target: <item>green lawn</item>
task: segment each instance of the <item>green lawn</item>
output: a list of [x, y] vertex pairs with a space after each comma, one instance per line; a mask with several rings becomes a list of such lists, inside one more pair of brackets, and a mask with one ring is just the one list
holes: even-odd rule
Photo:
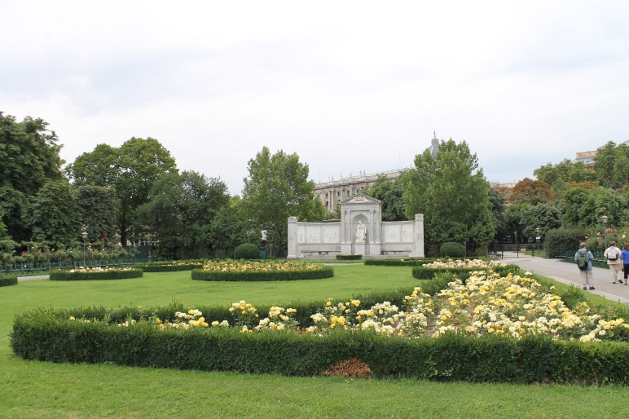
[[625, 400], [626, 388], [608, 387], [494, 385], [459, 383], [437, 383], [407, 380], [355, 380], [339, 378], [295, 378], [189, 371], [126, 368], [110, 365], [78, 365], [45, 363], [15, 359], [9, 347], [8, 335], [14, 315], [32, 307], [68, 307], [98, 305], [113, 307], [132, 304], [145, 306], [166, 305], [176, 297], [187, 307], [217, 303], [225, 306], [242, 299], [255, 304], [286, 304], [292, 301], [349, 297], [354, 294], [378, 290], [405, 288], [419, 284], [412, 276], [410, 268], [353, 265], [335, 266], [335, 277], [330, 279], [288, 282], [270, 282], [257, 284], [191, 281], [190, 272], [146, 273], [144, 278], [112, 281], [53, 282], [46, 280], [21, 281], [18, 286], [0, 287], [0, 418], [77, 418], [81, 417], [164, 418], [322, 418], [500, 417], [520, 417], [524, 418], [628, 417], [629, 407]]

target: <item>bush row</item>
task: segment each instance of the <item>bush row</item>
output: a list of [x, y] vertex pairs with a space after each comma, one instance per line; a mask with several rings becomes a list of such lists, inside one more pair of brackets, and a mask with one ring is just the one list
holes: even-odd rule
[[589, 343], [558, 341], [545, 337], [530, 337], [520, 340], [497, 337], [476, 338], [452, 334], [436, 339], [408, 339], [381, 336], [365, 332], [350, 333], [343, 331], [321, 336], [280, 332], [241, 333], [237, 330], [220, 328], [183, 330], [171, 329], [159, 330], [149, 324], [137, 324], [131, 327], [118, 327], [98, 322], [80, 322], [59, 318], [59, 311], [39, 310], [16, 316], [10, 338], [12, 350], [22, 358], [44, 361], [82, 363], [112, 363], [125, 366], [187, 369], [295, 376], [316, 376], [343, 361], [355, 359], [366, 364], [375, 378], [400, 377], [442, 381], [530, 383], [629, 384], [629, 344], [614, 342]]
[[195, 260], [173, 261], [165, 261], [155, 262], [139, 263], [135, 265], [135, 268], [141, 269], [145, 272], [161, 272], [184, 271], [202, 267], [205, 259], [193, 259]]
[[[412, 274], [415, 279], [433, 279], [438, 274], [448, 272], [454, 274], [461, 279], [465, 279], [470, 276], [470, 272], [482, 270], [478, 268], [470, 268], [466, 267], [454, 268], [428, 268], [421, 266], [414, 266], [412, 269]], [[510, 273], [516, 274], [521, 272], [521, 269], [516, 265], [507, 265], [505, 266], [495, 266], [491, 268], [493, 271], [502, 276], [506, 276]]]
[[50, 272], [50, 280], [62, 281], [83, 280], [107, 280], [124, 279], [139, 278], [143, 276], [143, 270], [139, 269], [116, 269], [112, 270], [56, 270]]
[[13, 285], [17, 285], [18, 281], [17, 278], [19, 277], [16, 275], [4, 275], [0, 274], [0, 287], [5, 286]]
[[362, 259], [362, 255], [358, 254], [359, 255], [345, 254], [340, 254], [336, 255], [336, 257], [337, 260], [360, 260]]
[[401, 259], [366, 259], [364, 262], [365, 265], [380, 266], [416, 266], [421, 265], [433, 262], [437, 259], [421, 259], [403, 258]]
[[228, 271], [224, 272], [212, 271], [208, 271], [201, 269], [193, 269], [191, 275], [193, 280], [218, 281], [281, 281], [298, 280], [317, 279], [330, 278], [334, 276], [334, 271], [332, 267], [326, 266], [319, 270], [278, 271], [248, 271], [240, 272]]

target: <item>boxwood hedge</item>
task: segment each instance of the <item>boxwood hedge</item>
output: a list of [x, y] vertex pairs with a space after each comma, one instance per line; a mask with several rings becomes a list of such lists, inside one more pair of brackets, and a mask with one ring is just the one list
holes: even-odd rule
[[16, 274], [0, 274], [0, 287], [4, 286], [17, 285], [18, 281], [18, 279], [17, 281], [18, 275]]
[[132, 269], [126, 268], [124, 269], [116, 269], [97, 271], [99, 270], [56, 270], [50, 271], [50, 280], [64, 281], [79, 280], [108, 280], [123, 279], [138, 278], [143, 276], [143, 269]]
[[[461, 279], [465, 279], [470, 276], [470, 272], [482, 270], [478, 268], [469, 268], [465, 267], [455, 268], [429, 268], [421, 266], [414, 266], [412, 269], [412, 276], [418, 279], [433, 279], [438, 274], [448, 272], [454, 274]], [[508, 275], [510, 273], [516, 274], [522, 272], [518, 265], [507, 265], [505, 266], [495, 266], [490, 269], [502, 276]]]
[[145, 272], [161, 272], [184, 271], [203, 267], [204, 260], [187, 260], [185, 261], [172, 261], [140, 263], [136, 264], [135, 268], [141, 269]]
[[196, 269], [192, 270], [191, 276], [193, 280], [218, 281], [279, 281], [302, 280], [330, 278], [334, 276], [334, 272], [333, 267], [325, 266], [318, 270], [308, 270], [284, 271], [275, 270], [273, 271], [246, 271], [242, 272], [230, 271], [225, 272], [215, 271], [208, 271], [201, 269]]
[[401, 377], [443, 381], [530, 383], [629, 384], [629, 343], [621, 342], [584, 343], [573, 341], [558, 341], [539, 336], [516, 340], [497, 336], [478, 338], [452, 334], [439, 338], [409, 339], [379, 336], [372, 333], [340, 331], [322, 336], [281, 332], [243, 333], [231, 328], [194, 328], [189, 330], [169, 329], [160, 330], [149, 324], [140, 323], [130, 327], [119, 327], [99, 321], [69, 321], [72, 311], [38, 309], [16, 316], [10, 336], [11, 349], [21, 358], [44, 361], [82, 363], [110, 363], [127, 366], [278, 374], [290, 376], [317, 376], [341, 361], [356, 359], [367, 364], [374, 378]]

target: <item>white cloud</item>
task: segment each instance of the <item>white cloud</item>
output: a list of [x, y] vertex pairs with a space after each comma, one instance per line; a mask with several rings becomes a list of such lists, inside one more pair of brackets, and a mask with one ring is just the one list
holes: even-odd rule
[[435, 129], [439, 138], [466, 141], [478, 156], [488, 180], [510, 182], [529, 176], [540, 165], [574, 157], [575, 152], [594, 149], [611, 140], [619, 142], [629, 139], [626, 126], [629, 64], [629, 3], [619, 1], [435, 2], [259, 2], [13, 1], [0, 3], [0, 35], [3, 40], [3, 64], [0, 68], [0, 110], [20, 118], [29, 115], [44, 118], [65, 144], [61, 155], [68, 161], [104, 142], [117, 147], [132, 136], [157, 138], [174, 155], [181, 170], [195, 170], [226, 181], [232, 194], [240, 193], [247, 163], [265, 144], [273, 151], [295, 152], [310, 166], [312, 179], [321, 180], [364, 170], [371, 173], [410, 165], [414, 155], [428, 147]]

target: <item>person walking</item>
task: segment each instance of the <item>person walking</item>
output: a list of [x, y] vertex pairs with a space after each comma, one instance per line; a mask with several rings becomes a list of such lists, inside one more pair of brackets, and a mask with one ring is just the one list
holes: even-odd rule
[[613, 284], [622, 283], [622, 281], [618, 281], [618, 275], [622, 269], [621, 251], [616, 245], [616, 241], [611, 241], [610, 246], [605, 250], [604, 255], [605, 259], [607, 259], [607, 263], [611, 273], [611, 279]]
[[629, 267], [629, 243], [624, 243], [622, 252], [621, 253], [621, 258], [623, 269], [623, 271], [624, 285], [628, 285]]
[[593, 254], [587, 249], [587, 245], [585, 242], [581, 242], [579, 250], [575, 254], [574, 259], [577, 264], [578, 265], [583, 282], [583, 290], [595, 290], [594, 286], [592, 285], [593, 273], [593, 269], [592, 262], [594, 259]]

